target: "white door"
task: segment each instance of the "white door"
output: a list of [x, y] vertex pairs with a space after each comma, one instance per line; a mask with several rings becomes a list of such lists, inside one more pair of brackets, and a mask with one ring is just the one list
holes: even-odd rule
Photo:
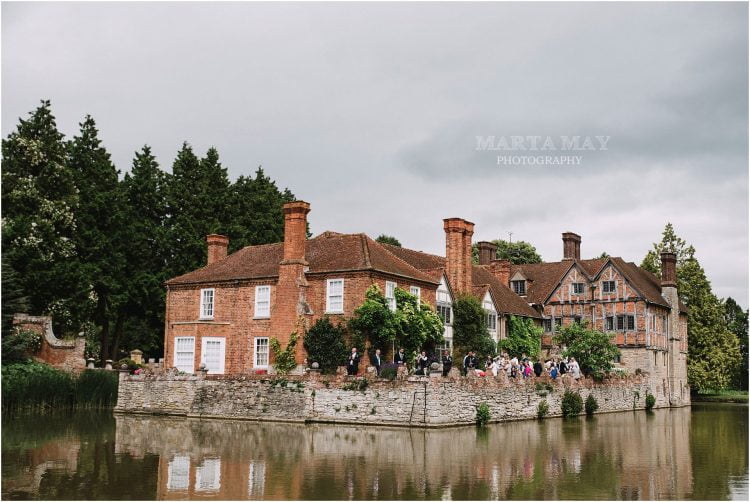
[[225, 338], [221, 337], [204, 337], [202, 340], [202, 355], [201, 360], [202, 364], [205, 364], [209, 374], [223, 374], [225, 367]]

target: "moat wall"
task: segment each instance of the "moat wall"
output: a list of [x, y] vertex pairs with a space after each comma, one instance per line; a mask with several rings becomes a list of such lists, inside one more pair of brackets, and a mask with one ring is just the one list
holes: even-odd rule
[[[514, 380], [503, 377], [410, 377], [389, 381], [372, 378], [328, 377], [317, 375], [302, 377], [244, 376], [220, 377], [160, 375], [130, 375], [121, 372], [116, 412], [163, 414], [210, 418], [225, 418], [270, 421], [323, 422], [401, 426], [434, 427], [474, 424], [477, 406], [484, 401], [490, 407], [491, 422], [497, 422], [537, 418], [538, 403], [546, 399], [550, 417], [561, 416], [561, 399], [566, 389], [577, 392], [585, 399], [592, 394], [598, 402], [598, 413], [644, 409], [647, 393], [655, 395], [657, 408], [670, 407], [669, 396], [665, 395], [660, 385], [651, 382], [647, 374], [613, 379], [598, 383], [588, 379], [575, 380], [568, 376], [554, 381], [546, 377]], [[686, 406], [690, 401], [679, 401], [673, 396], [671, 406]], [[367, 380], [367, 387], [362, 390], [354, 390], [355, 384]]]

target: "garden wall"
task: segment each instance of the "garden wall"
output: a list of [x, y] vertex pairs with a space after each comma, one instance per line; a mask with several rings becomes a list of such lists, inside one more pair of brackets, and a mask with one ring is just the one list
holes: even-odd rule
[[492, 422], [536, 418], [539, 401], [546, 400], [549, 407], [548, 416], [561, 416], [561, 399], [565, 390], [578, 391], [584, 400], [591, 394], [599, 403], [598, 413], [644, 409], [646, 395], [651, 392], [656, 398], [656, 407], [670, 407], [669, 401], [658, 385], [651, 383], [647, 375], [635, 375], [596, 383], [589, 379], [577, 381], [568, 376], [554, 381], [545, 377], [517, 381], [503, 377], [400, 377], [393, 381], [372, 378], [328, 377], [315, 374], [301, 377], [238, 376], [226, 377], [159, 375], [129, 375], [123, 372], [120, 376], [118, 403], [115, 412], [164, 414], [211, 418], [228, 418], [271, 421], [318, 422], [430, 427], [474, 424], [477, 406], [484, 401], [489, 406]]

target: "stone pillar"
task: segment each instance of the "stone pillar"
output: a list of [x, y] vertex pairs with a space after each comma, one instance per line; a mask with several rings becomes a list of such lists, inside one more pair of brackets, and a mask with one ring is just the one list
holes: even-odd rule
[[662, 295], [671, 307], [668, 317], [668, 328], [667, 332], [668, 338], [668, 396], [670, 405], [681, 405], [681, 376], [686, 379], [686, 375], [680, 375], [678, 371], [681, 367], [680, 360], [680, 348], [679, 299], [676, 278], [676, 254], [671, 252], [661, 252], [662, 265], [661, 290]]
[[88, 358], [87, 361], [87, 369], [94, 369], [95, 367], [95, 359], [93, 358]]
[[105, 370], [112, 370], [113, 368], [113, 362], [111, 359], [107, 359], [105, 362]]
[[138, 349], [135, 349], [130, 352], [130, 359], [134, 361], [134, 362], [138, 364], [142, 364], [142, 356], [143, 352]]

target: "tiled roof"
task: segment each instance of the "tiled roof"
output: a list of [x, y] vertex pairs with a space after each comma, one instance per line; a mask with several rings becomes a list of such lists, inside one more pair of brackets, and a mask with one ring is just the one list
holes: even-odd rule
[[[603, 258], [574, 261], [587, 273], [590, 279], [594, 278], [610, 260], [624, 276], [626, 280], [642, 294], [646, 300], [652, 303], [668, 307], [668, 302], [661, 296], [661, 288], [659, 279], [654, 275], [631, 262], [627, 262], [617, 256], [609, 259]], [[543, 303], [555, 289], [564, 275], [573, 264], [569, 259], [564, 261], [532, 264], [513, 265], [511, 269], [511, 277], [519, 270], [527, 279], [527, 301], [537, 304]], [[680, 302], [680, 311], [686, 311], [685, 306]]]
[[[503, 284], [488, 270], [482, 266], [472, 265], [472, 292], [481, 299], [489, 287], [493, 296], [499, 304], [501, 312], [529, 317], [541, 318], [540, 314], [528, 305], [526, 301], [514, 293], [507, 286]], [[445, 268], [446, 259], [440, 256], [386, 244], [385, 248], [395, 255], [419, 269], [427, 273], [434, 274], [439, 279]]]
[[[383, 245], [371, 239], [364, 234], [341, 234], [333, 232], [326, 232], [306, 241], [306, 259], [309, 265], [309, 273], [328, 273], [367, 270], [376, 271], [434, 284], [439, 284], [439, 276], [436, 280], [433, 274], [423, 272], [386, 250]], [[267, 278], [274, 278], [278, 276], [278, 267], [283, 258], [283, 243], [246, 247], [217, 262], [167, 281], [167, 285], [189, 284]]]

